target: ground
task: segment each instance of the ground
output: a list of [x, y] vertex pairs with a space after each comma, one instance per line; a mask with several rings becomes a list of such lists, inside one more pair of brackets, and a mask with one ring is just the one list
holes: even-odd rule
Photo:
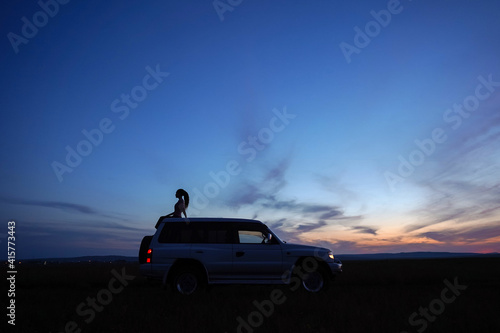
[[395, 332], [500, 332], [500, 258], [462, 259], [345, 261], [343, 274], [332, 283], [326, 293], [310, 294], [284, 286], [215, 286], [194, 297], [180, 297], [140, 276], [137, 263], [80, 263], [52, 265], [23, 264], [19, 266], [16, 284], [16, 326], [14, 331], [23, 332], [176, 332]]

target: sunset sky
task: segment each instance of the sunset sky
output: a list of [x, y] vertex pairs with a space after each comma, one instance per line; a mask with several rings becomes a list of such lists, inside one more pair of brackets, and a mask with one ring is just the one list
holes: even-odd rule
[[187, 216], [256, 218], [268, 224], [284, 241], [327, 246], [338, 254], [427, 251], [472, 252], [500, 252], [500, 2], [487, 0], [315, 1], [74, 1], [36, 0], [1, 2], [1, 132], [0, 212], [2, 245], [7, 243], [7, 221], [16, 221], [16, 254], [18, 258], [65, 257], [87, 255], [136, 255], [142, 237], [153, 233], [157, 218], [173, 211], [176, 189], [183, 188], [192, 196]]

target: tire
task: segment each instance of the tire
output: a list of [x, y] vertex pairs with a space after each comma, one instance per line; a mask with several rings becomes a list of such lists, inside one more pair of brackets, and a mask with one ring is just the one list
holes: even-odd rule
[[204, 288], [205, 282], [199, 269], [195, 267], [191, 266], [185, 266], [180, 268], [176, 271], [172, 281], [172, 287], [174, 292], [182, 295], [187, 296], [199, 293], [200, 290]]
[[146, 263], [147, 253], [150, 244], [153, 237], [154, 236], [146, 236], [142, 239], [139, 251], [139, 263], [142, 264]]
[[329, 283], [328, 277], [326, 272], [320, 263], [314, 270], [308, 271], [303, 275], [301, 279], [303, 290], [309, 293], [317, 293], [322, 292], [328, 289]]
[[327, 285], [327, 281], [323, 273], [319, 271], [313, 271], [315, 272], [308, 273], [306, 278], [302, 279], [302, 285], [305, 291], [312, 293], [316, 293], [325, 290]]

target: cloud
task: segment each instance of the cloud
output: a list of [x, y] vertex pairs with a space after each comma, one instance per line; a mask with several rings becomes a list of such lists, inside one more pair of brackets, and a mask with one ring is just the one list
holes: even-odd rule
[[354, 254], [367, 253], [378, 252], [374, 251], [368, 247], [355, 241], [341, 240], [341, 239], [334, 241], [326, 241], [319, 239], [311, 240], [310, 243], [312, 245], [326, 248], [332, 250], [336, 258], [340, 258], [342, 261], [342, 254]]
[[291, 159], [290, 156], [286, 156], [288, 157], [283, 158], [278, 164], [267, 173], [264, 179], [265, 181], [269, 181], [276, 182], [277, 184], [276, 188], [280, 189], [281, 187], [286, 185], [285, 176], [286, 173], [289, 168], [291, 163]]
[[295, 200], [278, 200], [275, 196], [271, 196], [260, 202], [263, 208], [275, 210], [281, 210], [295, 213], [295, 215], [301, 214], [307, 216], [312, 219], [327, 220], [359, 220], [363, 218], [362, 216], [346, 216], [341, 208], [335, 205], [310, 204], [310, 203], [299, 202]]
[[96, 210], [89, 206], [84, 205], [58, 201], [46, 201], [25, 199], [0, 197], [0, 202], [17, 205], [34, 206], [56, 209], [62, 211], [76, 213], [93, 216], [116, 219], [123, 221], [127, 221], [127, 219], [117, 216], [122, 214], [112, 214], [114, 215], [105, 214]]
[[435, 152], [428, 157], [428, 161], [412, 177], [412, 181], [427, 193], [427, 201], [413, 212], [420, 222], [406, 226], [405, 231], [412, 232], [429, 227], [435, 226], [433, 231], [440, 234], [428, 234], [430, 238], [437, 240], [448, 236], [447, 231], [439, 232], [440, 224], [445, 222], [449, 223], [466, 224], [459, 229], [465, 230], [470, 222], [479, 222], [486, 227], [494, 221], [484, 223], [488, 220], [496, 220], [500, 210], [500, 177], [500, 156], [497, 151], [500, 144], [500, 115], [498, 111], [498, 102], [491, 100], [464, 120], [456, 130], [446, 129], [447, 139], [441, 146], [437, 146]]
[[[116, 229], [134, 231], [144, 231], [144, 229], [142, 228], [137, 228], [114, 222], [98, 221], [94, 221], [96, 222], [91, 223], [93, 228], [94, 227], [103, 228]], [[86, 223], [87, 227], [90, 223]], [[155, 224], [151, 224], [152, 227]]]
[[[257, 212], [253, 214], [254, 218], [266, 212], [270, 212], [270, 215], [285, 216], [275, 222], [269, 222], [273, 229], [277, 232], [279, 236], [293, 242], [302, 242], [303, 235], [329, 225], [355, 221], [362, 219], [362, 216], [346, 216], [342, 208], [337, 205], [332, 205], [321, 203], [314, 203], [300, 202], [295, 199], [282, 199], [280, 191], [287, 186], [286, 174], [290, 167], [291, 163], [291, 156], [286, 156], [280, 160], [270, 168], [267, 168], [259, 180], [253, 180], [245, 179], [241, 185], [231, 193], [229, 198], [225, 201], [227, 206], [238, 209], [244, 206], [249, 206]], [[366, 227], [354, 229], [357, 233], [363, 233], [376, 234], [376, 230]]]
[[151, 228], [138, 228], [117, 223], [94, 220], [88, 221], [78, 220], [74, 220], [69, 223], [58, 221], [36, 221], [24, 220], [17, 222], [16, 229], [18, 233], [23, 235], [23, 242], [25, 246], [20, 247], [18, 257], [22, 259], [50, 257], [68, 257], [84, 255], [107, 255], [112, 254], [135, 255], [139, 246], [141, 240], [144, 235], [151, 234]]
[[287, 220], [286, 218], [282, 218], [276, 221], [269, 221], [269, 224], [274, 228], [279, 228], [285, 225]]
[[[333, 243], [329, 243], [332, 245], [327, 247], [333, 250], [334, 254], [341, 253], [347, 254], [348, 253], [366, 253], [363, 246], [353, 241], [339, 240]], [[328, 246], [322, 245], [326, 247]]]
[[443, 242], [450, 241], [450, 233], [448, 232], [424, 232], [426, 233], [421, 233], [420, 236], [421, 236], [439, 241], [439, 242]]
[[36, 206], [59, 209], [66, 211], [71, 211], [86, 214], [95, 215], [99, 215], [95, 210], [88, 206], [71, 203], [66, 202], [50, 201], [42, 201], [22, 199], [10, 198], [0, 198], [0, 202], [1, 201], [5, 203], [21, 205]]
[[441, 242], [448, 243], [459, 242], [474, 243], [479, 242], [483, 242], [491, 238], [500, 237], [500, 221], [495, 221], [493, 225], [484, 225], [463, 230], [452, 230], [436, 232], [428, 232], [422, 233], [419, 235], [425, 237]]
[[266, 198], [266, 201], [260, 205], [265, 208], [276, 210], [282, 210], [289, 211], [297, 213], [310, 214], [316, 214], [321, 219], [329, 219], [340, 218], [344, 217], [343, 213], [339, 207], [335, 206], [321, 205], [297, 202], [296, 200], [280, 200], [273, 196]]
[[468, 180], [436, 180], [432, 183], [422, 184], [423, 188], [429, 191], [429, 200], [424, 206], [414, 212], [422, 222], [411, 224], [405, 227], [405, 231], [410, 232], [418, 230], [445, 222], [464, 223], [495, 218], [500, 210], [500, 203], [497, 198], [500, 198], [500, 184], [483, 184]]
[[282, 239], [289, 242], [303, 243], [302, 236], [306, 233], [322, 227], [327, 225], [326, 221], [319, 221], [315, 223], [309, 223], [294, 225], [293, 222], [286, 218], [282, 218], [274, 221], [267, 221], [267, 225]]
[[331, 219], [339, 217], [343, 215], [343, 212], [336, 208], [336, 207], [332, 207], [334, 208], [331, 208], [320, 216], [321, 219]]
[[325, 221], [321, 220], [320, 221], [316, 223], [308, 224], [298, 225], [296, 230], [301, 233], [305, 233], [322, 227], [328, 224]]
[[358, 233], [365, 233], [375, 235], [377, 235], [377, 229], [371, 228], [372, 227], [360, 226], [354, 226], [350, 228]]
[[258, 201], [273, 198], [276, 193], [277, 193], [287, 185], [285, 177], [286, 172], [290, 166], [291, 160], [291, 156], [286, 156], [279, 161], [276, 165], [265, 172], [261, 179], [253, 180], [246, 179], [241, 182], [236, 189], [231, 192], [229, 198], [225, 201], [226, 205], [232, 208], [239, 208], [245, 205], [250, 205], [254, 204]]
[[335, 195], [340, 199], [348, 201], [354, 201], [359, 200], [359, 196], [353, 191], [348, 188], [342, 181], [340, 177], [334, 177], [330, 175], [326, 175], [317, 173], [319, 174], [315, 174], [315, 179], [319, 186], [323, 189]]
[[240, 208], [241, 206], [254, 204], [258, 200], [263, 197], [262, 189], [255, 185], [247, 182], [239, 187], [238, 185], [238, 190], [233, 191], [230, 197], [226, 202], [226, 205], [233, 208]]

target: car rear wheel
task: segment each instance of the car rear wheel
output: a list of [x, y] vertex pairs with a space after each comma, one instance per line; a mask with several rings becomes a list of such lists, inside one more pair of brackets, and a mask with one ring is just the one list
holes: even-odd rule
[[175, 275], [172, 284], [174, 291], [182, 295], [191, 295], [199, 291], [202, 287], [203, 283], [203, 279], [198, 269], [194, 267], [188, 266], [187, 267], [183, 267], [178, 270]]

